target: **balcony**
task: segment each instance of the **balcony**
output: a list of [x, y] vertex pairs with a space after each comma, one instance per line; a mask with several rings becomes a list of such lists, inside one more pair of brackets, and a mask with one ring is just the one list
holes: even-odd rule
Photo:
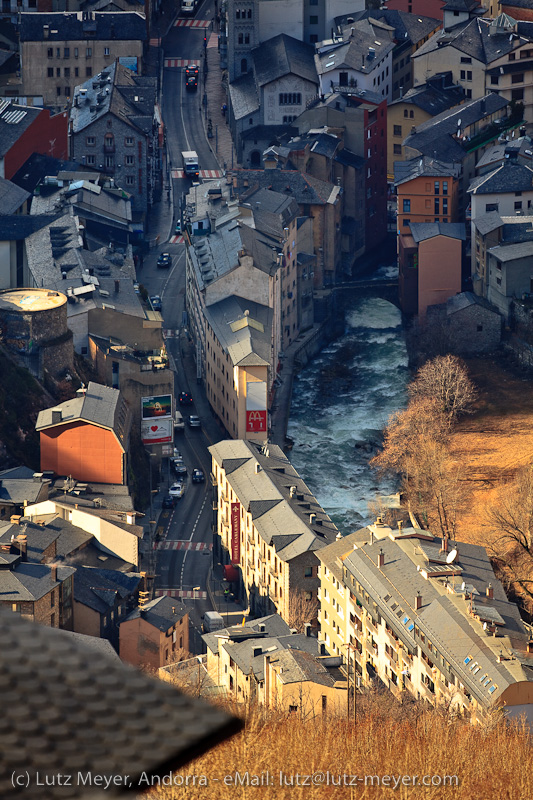
[[104, 153], [107, 154], [111, 154], [115, 153], [115, 145], [114, 141], [112, 142], [104, 142], [103, 149]]
[[518, 117], [522, 115], [512, 114], [508, 117], [503, 117], [495, 121], [490, 123], [470, 139], [463, 140], [464, 147], [468, 153], [472, 152], [489, 143], [497, 139], [503, 133], [517, 127], [524, 121]]

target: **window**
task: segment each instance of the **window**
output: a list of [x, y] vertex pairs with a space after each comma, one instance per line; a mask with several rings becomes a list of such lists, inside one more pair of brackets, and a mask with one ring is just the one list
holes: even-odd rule
[[70, 88], [69, 86], [65, 86], [64, 91], [64, 93], [66, 97], [70, 97]]
[[245, 34], [244, 38], [244, 42], [245, 44], [249, 44], [250, 42], [250, 36], [249, 34]]
[[70, 69], [69, 67], [65, 67], [64, 70], [64, 77], [66, 78], [70, 77]]
[[509, 61], [515, 61], [516, 57], [516, 54], [514, 53], [509, 53], [508, 58]]
[[241, 45], [244, 43], [244, 38], [243, 33], [239, 33], [238, 36], [238, 44]]
[[108, 47], [104, 47], [104, 56], [109, 56], [110, 54], [110, 48]]
[[438, 181], [435, 181], [434, 184], [434, 193], [435, 195], [439, 195], [440, 191], [440, 185]]
[[318, 16], [312, 15], [310, 17], [310, 24], [313, 25], [317, 25], [318, 23]]
[[74, 48], [74, 58], [78, 58], [79, 56], [79, 48], [75, 47], [77, 48]]
[[52, 78], [53, 78], [54, 74], [54, 72], [53, 68], [48, 68], [47, 71], [47, 77]]
[[61, 94], [61, 88], [60, 86], [56, 86], [56, 95], [59, 97]]
[[86, 77], [91, 77], [92, 75], [92, 67], [86, 67]]
[[461, 57], [460, 62], [464, 64], [470, 64], [472, 63], [472, 59], [469, 57]]
[[394, 155], [401, 155], [402, 153], [402, 146], [398, 144], [394, 144], [393, 147], [393, 151]]
[[56, 68], [56, 77], [60, 77], [61, 75], [61, 68]]
[[301, 93], [279, 93], [279, 105], [301, 105]]
[[517, 210], [521, 210], [522, 208], [522, 201], [515, 201], [514, 205], [514, 209]]
[[312, 577], [312, 567], [304, 567], [304, 577], [308, 578], [311, 577]]
[[448, 215], [448, 200], [447, 198], [443, 198], [442, 205], [442, 214], [446, 215], [447, 213]]
[[53, 48], [48, 48], [47, 51], [47, 57], [49, 58], [53, 58]]
[[490, 212], [491, 211], [498, 211], [499, 207], [498, 203], [487, 203], [486, 206], [486, 213]]
[[511, 92], [511, 99], [514, 101], [522, 101], [524, 98], [524, 90], [522, 89], [512, 89]]
[[87, 136], [86, 139], [86, 145], [90, 146], [94, 146], [96, 142], [96, 137], [94, 136]]
[[85, 156], [85, 161], [86, 165], [93, 166], [95, 165], [95, 155], [93, 154], [89, 154]]
[[74, 73], [75, 77], [79, 77], [79, 68], [77, 67], [74, 68]]
[[472, 99], [472, 90], [470, 89], [466, 89], [465, 91], [467, 100], [468, 99]]
[[442, 186], [442, 193], [443, 195], [447, 195], [448, 193], [448, 183], [447, 181], [443, 181]]
[[132, 155], [126, 155], [125, 158], [125, 162], [126, 166], [134, 166], [135, 162], [135, 157]]
[[411, 200], [409, 199], [403, 199], [403, 213], [409, 213], [411, 210]]
[[248, 70], [247, 64], [247, 60], [248, 59], [245, 58], [241, 59], [241, 74], [246, 74]]
[[440, 213], [440, 205], [439, 200], [440, 199], [436, 198], [434, 200], [434, 214], [437, 215]]
[[56, 56], [57, 58], [61, 58], [61, 48], [57, 47], [59, 48], [56, 48]]
[[310, 43], [317, 43], [318, 41], [318, 35], [316, 34], [311, 34], [310, 37]]
[[522, 73], [516, 73], [511, 76], [511, 83], [514, 84], [520, 83], [524, 83], [524, 74]]
[[410, 225], [410, 219], [408, 219], [404, 218], [403, 222], [403, 226], [406, 227]]
[[87, 47], [86, 50], [86, 58], [92, 57], [92, 47]]
[[135, 180], [134, 176], [130, 175], [127, 175], [126, 178], [126, 185], [129, 186], [133, 186], [135, 182]]
[[108, 168], [114, 168], [114, 155], [106, 155], [105, 158], [105, 167]]
[[394, 125], [393, 128], [393, 135], [396, 136], [401, 136], [402, 134], [402, 129], [401, 125]]
[[65, 59], [70, 58], [70, 48], [68, 47], [64, 47], [64, 57]]
[[492, 75], [491, 78], [491, 85], [498, 85], [499, 81], [499, 77], [496, 75]]

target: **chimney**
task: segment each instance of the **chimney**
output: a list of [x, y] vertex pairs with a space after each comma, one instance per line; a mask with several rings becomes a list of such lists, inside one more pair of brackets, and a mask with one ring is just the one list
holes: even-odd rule
[[311, 525], [315, 523], [316, 519], [316, 514], [314, 513], [310, 513], [309, 516], [309, 522]]
[[57, 580], [57, 566], [53, 565], [51, 567], [51, 580], [54, 582], [58, 581]]
[[494, 595], [492, 584], [489, 584], [486, 589], [486, 597], [490, 599], [493, 599]]
[[380, 549], [378, 556], [378, 567], [381, 569], [384, 565], [385, 561], [384, 557], [384, 553], [382, 549]]
[[398, 532], [401, 533], [402, 533], [403, 528], [403, 524], [402, 520], [399, 520], [398, 523]]
[[419, 591], [416, 595], [415, 598], [415, 610], [419, 610], [422, 606], [422, 597]]
[[255, 474], [259, 474], [261, 471], [261, 465], [258, 463], [256, 463], [255, 466]]
[[295, 497], [296, 492], [297, 488], [296, 486], [292, 486], [290, 487], [289, 496], [291, 499]]
[[43, 37], [44, 39], [48, 39], [49, 38], [50, 28], [48, 24], [44, 24], [46, 25], [43, 25]]
[[15, 541], [18, 547], [19, 552], [23, 561], [27, 561], [27, 535], [19, 535]]
[[311, 635], [311, 623], [307, 622], [305, 623], [304, 624], [304, 632], [307, 637], [310, 637]]
[[265, 631], [265, 625], [264, 623], [260, 623], [259, 626], [259, 631], [264, 633]]
[[445, 553], [448, 552], [448, 539], [446, 536], [442, 538], [442, 543], [441, 552]]
[[62, 409], [60, 408], [53, 408], [52, 411], [52, 424], [57, 424], [61, 422], [62, 420]]

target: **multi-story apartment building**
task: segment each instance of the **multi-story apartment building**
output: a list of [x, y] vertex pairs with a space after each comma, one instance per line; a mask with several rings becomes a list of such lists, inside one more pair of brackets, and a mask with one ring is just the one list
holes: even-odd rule
[[146, 21], [141, 14], [134, 12], [75, 12], [71, 13], [57, 12], [53, 13], [21, 13], [20, 20], [21, 73], [24, 93], [42, 96], [46, 106], [59, 109], [67, 107], [74, 95], [74, 88], [88, 78], [94, 76], [117, 59], [140, 74], [142, 70], [143, 43], [146, 39]]
[[116, 185], [131, 195], [135, 223], [142, 225], [147, 208], [161, 192], [161, 179], [159, 159], [159, 123], [156, 110], [157, 96], [156, 79], [137, 75], [116, 60], [91, 79], [76, 87], [70, 115], [71, 134], [70, 145], [72, 159], [86, 166], [99, 170], [113, 179]]
[[378, 519], [376, 523], [318, 551], [320, 584], [320, 604], [319, 619], [322, 637], [334, 653], [342, 653], [364, 686], [377, 678], [398, 698], [405, 692], [434, 705], [443, 704], [478, 721], [492, 708], [501, 705], [510, 716], [530, 713], [533, 675], [533, 643], [530, 630], [522, 621], [517, 606], [508, 600], [502, 586], [495, 576], [484, 547], [434, 538], [428, 531], [410, 527], [391, 529]]
[[259, 445], [248, 441], [228, 440], [211, 446], [213, 484], [215, 488], [216, 530], [214, 541], [214, 557], [234, 567], [236, 592], [254, 614], [278, 613], [288, 624], [294, 624], [296, 616], [300, 623], [313, 622], [318, 585], [318, 551], [337, 537], [338, 531], [279, 447], [271, 444]]
[[441, 222], [445, 223], [458, 221], [458, 202], [460, 166], [423, 156], [406, 162], [398, 162], [395, 166], [395, 187], [397, 191], [397, 229], [399, 233], [409, 232], [409, 225], [413, 222]]

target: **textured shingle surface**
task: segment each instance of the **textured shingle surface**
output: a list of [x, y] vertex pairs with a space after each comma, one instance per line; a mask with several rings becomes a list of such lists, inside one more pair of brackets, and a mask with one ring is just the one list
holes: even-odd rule
[[[240, 721], [193, 698], [182, 695], [166, 683], [154, 681], [133, 669], [101, 655], [96, 658], [93, 650], [55, 630], [28, 623], [15, 615], [0, 614], [0, 695], [6, 699], [0, 721], [0, 795], [3, 799], [54, 800], [58, 798], [96, 797], [103, 786], [82, 785], [79, 776], [125, 776], [119, 785], [105, 792], [107, 797], [134, 791], [141, 777], [167, 774], [241, 728]], [[37, 773], [43, 783], [45, 774], [70, 776], [69, 785], [37, 785]], [[22, 775], [23, 787], [13, 785], [13, 772]]]

